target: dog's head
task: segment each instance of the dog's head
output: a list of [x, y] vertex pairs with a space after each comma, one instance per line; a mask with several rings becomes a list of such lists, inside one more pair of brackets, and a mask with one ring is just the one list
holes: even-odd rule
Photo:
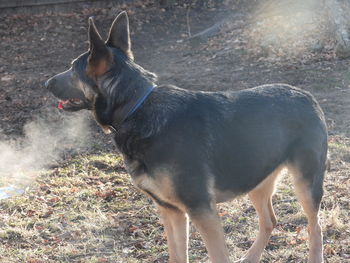
[[93, 109], [98, 97], [106, 96], [105, 91], [101, 89], [99, 83], [110, 70], [116, 67], [116, 63], [115, 54], [119, 54], [117, 58], [125, 60], [133, 60], [131, 48], [128, 17], [126, 12], [122, 12], [115, 19], [110, 29], [108, 39], [104, 42], [101, 37], [96, 28], [93, 19], [89, 17], [89, 50], [81, 55], [72, 62], [70, 69], [54, 76], [45, 82], [45, 87], [55, 95], [60, 100], [59, 104], [59, 108], [69, 111], [77, 111], [83, 109]]

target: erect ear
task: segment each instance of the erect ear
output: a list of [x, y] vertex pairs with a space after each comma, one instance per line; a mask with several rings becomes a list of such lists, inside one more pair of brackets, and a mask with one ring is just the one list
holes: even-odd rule
[[92, 17], [89, 17], [89, 27], [88, 32], [90, 49], [89, 47], [90, 54], [88, 58], [87, 74], [91, 77], [94, 78], [98, 77], [102, 75], [109, 70], [112, 60], [112, 56], [97, 30]]
[[127, 14], [124, 10], [116, 17], [111, 26], [108, 38], [106, 42], [107, 45], [112, 47], [119, 48], [131, 59], [133, 59], [133, 55], [131, 49], [131, 45], [129, 27], [129, 22]]

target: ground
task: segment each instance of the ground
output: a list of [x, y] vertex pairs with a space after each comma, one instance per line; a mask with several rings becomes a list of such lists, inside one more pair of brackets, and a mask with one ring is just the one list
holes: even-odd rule
[[[43, 82], [49, 77], [68, 68], [71, 60], [87, 49], [87, 18], [93, 15], [104, 37], [114, 17], [120, 10], [127, 9], [130, 17], [133, 46], [136, 61], [146, 68], [158, 74], [160, 83], [171, 83], [186, 89], [203, 90], [238, 90], [268, 83], [283, 82], [308, 90], [316, 97], [325, 113], [329, 129], [331, 168], [325, 179], [325, 194], [322, 202], [321, 219], [324, 236], [325, 260], [332, 263], [350, 262], [349, 200], [350, 148], [350, 81], [349, 60], [340, 60], [329, 54], [317, 54], [302, 60], [270, 60], [256, 55], [243, 37], [245, 9], [209, 6], [191, 9], [189, 13], [184, 6], [175, 6], [165, 9], [146, 1], [133, 1], [128, 5], [113, 4], [97, 8], [87, 5], [79, 5], [72, 10], [55, 12], [44, 11], [33, 14], [13, 13], [1, 17], [0, 30], [0, 126], [0, 139], [6, 143], [26, 136], [25, 123], [31, 122], [47, 112], [53, 112], [54, 119], [70, 118], [71, 114], [59, 112], [56, 108], [57, 102], [43, 87]], [[60, 153], [60, 159], [43, 171], [32, 174], [35, 178], [27, 189], [24, 195], [0, 201], [0, 262], [166, 262], [168, 258], [165, 236], [155, 208], [151, 201], [133, 187], [125, 171], [122, 159], [113, 147], [110, 136], [103, 134], [91, 119], [90, 127], [92, 131], [89, 146], [80, 151], [66, 150]], [[306, 221], [291, 187], [290, 178], [286, 175], [281, 179], [273, 201], [279, 223], [262, 258], [262, 262], [306, 262], [308, 248]], [[250, 202], [246, 197], [217, 206], [222, 220], [232, 260], [238, 260], [251, 245], [257, 232], [257, 216]], [[214, 37], [204, 43], [192, 45], [187, 41], [189, 31], [198, 32], [212, 25], [226, 15], [238, 12], [244, 15], [233, 17], [231, 31]], [[204, 262], [208, 260], [206, 251], [197, 231], [191, 226], [190, 243], [190, 262]], [[2, 174], [0, 183], [4, 184], [6, 177]]]

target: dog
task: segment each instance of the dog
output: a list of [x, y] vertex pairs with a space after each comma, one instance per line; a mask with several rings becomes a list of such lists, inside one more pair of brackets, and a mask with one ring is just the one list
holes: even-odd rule
[[322, 234], [318, 214], [323, 193], [323, 183], [327, 160], [327, 131], [324, 115], [318, 103], [310, 93], [285, 84], [271, 84], [240, 91], [212, 92], [192, 91], [169, 85], [156, 85], [157, 77], [134, 62], [130, 39], [128, 15], [125, 11], [116, 17], [110, 29], [108, 39], [103, 41], [95, 26], [93, 18], [89, 18], [89, 50], [74, 60], [70, 69], [49, 79], [44, 85], [60, 100], [59, 108], [69, 111], [87, 109], [93, 112], [97, 122], [106, 133], [113, 132], [115, 144], [123, 156], [127, 170], [136, 186], [156, 203], [165, 227], [169, 253], [169, 262], [188, 263], [188, 221], [191, 219], [205, 243], [211, 262], [220, 263], [230, 262], [228, 250], [225, 243], [223, 230], [216, 209], [216, 203], [227, 201], [247, 193], [259, 217], [259, 233], [254, 243], [240, 262], [259, 262], [262, 253], [276, 224], [272, 201], [276, 180], [281, 170], [286, 167], [293, 176], [297, 195], [308, 219], [309, 247], [309, 263], [323, 263]]

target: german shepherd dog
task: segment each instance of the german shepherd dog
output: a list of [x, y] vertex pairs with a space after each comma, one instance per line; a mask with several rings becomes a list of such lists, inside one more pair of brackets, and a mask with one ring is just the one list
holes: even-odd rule
[[115, 143], [122, 154], [128, 171], [135, 185], [154, 200], [158, 207], [165, 229], [169, 250], [169, 262], [188, 262], [188, 218], [190, 218], [200, 233], [208, 251], [211, 262], [220, 263], [230, 262], [222, 228], [216, 209], [216, 203], [227, 201], [247, 192], [259, 217], [259, 232], [255, 241], [240, 262], [258, 262], [276, 223], [276, 219], [272, 205], [272, 197], [279, 172], [286, 167], [294, 177], [296, 192], [307, 217], [310, 249], [308, 262], [317, 263], [323, 262], [322, 235], [318, 214], [323, 193], [323, 183], [327, 159], [327, 131], [323, 112], [313, 96], [303, 90], [283, 84], [271, 84], [241, 91], [211, 92], [191, 91], [170, 85], [156, 85], [156, 75], [147, 71], [134, 62], [130, 41], [128, 16], [122, 11], [112, 23], [107, 41], [103, 41], [94, 24], [93, 18], [89, 18], [89, 50], [73, 61], [70, 69], [49, 79], [44, 85], [60, 100], [59, 107], [68, 111], [91, 110], [105, 132], [113, 131]]

